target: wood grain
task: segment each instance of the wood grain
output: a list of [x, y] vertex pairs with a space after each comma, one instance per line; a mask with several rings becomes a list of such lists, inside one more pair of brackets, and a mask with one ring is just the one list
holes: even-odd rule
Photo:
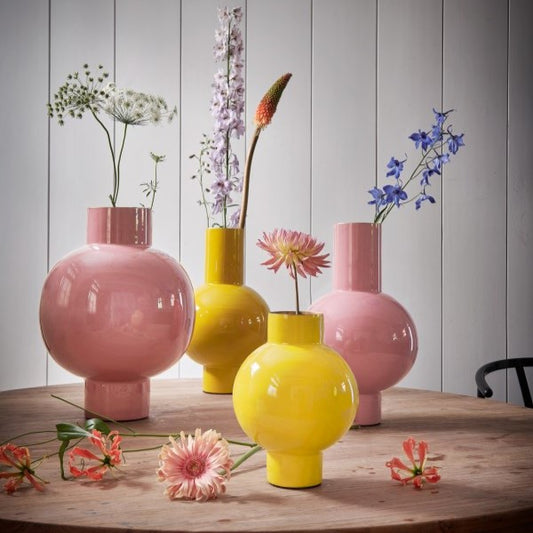
[[[533, 494], [531, 452], [533, 441], [533, 410], [492, 401], [441, 393], [397, 388], [384, 392], [384, 422], [379, 426], [351, 430], [339, 443], [324, 452], [324, 480], [320, 487], [303, 490], [289, 490], [273, 487], [266, 482], [263, 451], [256, 455], [235, 472], [224, 495], [215, 501], [205, 503], [168, 501], [155, 474], [158, 450], [127, 454], [127, 462], [115, 478], [110, 476], [99, 483], [60, 480], [57, 458], [51, 456], [38, 470], [50, 482], [42, 494], [29, 487], [12, 495], [0, 494], [0, 532], [57, 532], [122, 531], [210, 532], [335, 531], [357, 532], [374, 531], [454, 532], [531, 531], [533, 527]], [[150, 419], [129, 423], [136, 431], [164, 433], [215, 428], [227, 438], [245, 439], [233, 414], [231, 396], [201, 393], [199, 380], [153, 380]], [[80, 411], [51, 397], [51, 392], [76, 403], [82, 403], [83, 387], [77, 384], [1, 392], [0, 397], [0, 441], [23, 431], [53, 428], [56, 423], [82, 421]], [[442, 481], [418, 491], [409, 486], [403, 487], [391, 480], [385, 462], [394, 455], [401, 456], [401, 443], [408, 436], [428, 441], [430, 446], [429, 463], [442, 467]], [[136, 448], [157, 444], [165, 439], [127, 439], [123, 448]], [[52, 443], [34, 451], [52, 453], [57, 450], [57, 444]], [[236, 447], [235, 454], [244, 449]]]

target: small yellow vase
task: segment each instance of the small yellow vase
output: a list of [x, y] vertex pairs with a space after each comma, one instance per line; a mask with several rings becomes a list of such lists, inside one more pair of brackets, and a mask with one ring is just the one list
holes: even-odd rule
[[351, 426], [358, 406], [358, 388], [352, 372], [348, 365], [338, 353], [322, 343], [323, 327], [323, 318], [321, 314], [305, 314], [271, 313], [268, 317], [268, 342], [251, 353], [241, 366], [234, 383], [233, 402], [236, 417], [244, 432], [255, 442], [261, 445], [266, 451], [267, 481], [274, 485], [289, 488], [304, 488], [319, 485], [322, 481], [322, 451], [337, 442]]
[[255, 291], [244, 284], [244, 230], [235, 228], [209, 228], [206, 233], [205, 284], [195, 289], [196, 317], [192, 338], [186, 354], [203, 366], [203, 390], [208, 393], [231, 394], [235, 376], [242, 362], [252, 351], [266, 341], [267, 329], [268, 306], [262, 297]]

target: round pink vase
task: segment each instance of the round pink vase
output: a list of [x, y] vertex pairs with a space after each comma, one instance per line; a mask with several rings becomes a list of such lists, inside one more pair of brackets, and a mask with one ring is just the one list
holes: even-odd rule
[[163, 371], [178, 361], [187, 348], [193, 330], [195, 311], [193, 287], [184, 269], [172, 257], [151, 248], [151, 210], [146, 208], [88, 208], [87, 245], [69, 254], [55, 265], [46, 278], [41, 296], [40, 309], [41, 332], [48, 350], [57, 363], [72, 373], [85, 378], [85, 410], [87, 414], [96, 413], [115, 420], [132, 420], [147, 417], [149, 413], [150, 377]]
[[407, 311], [393, 298], [381, 292], [381, 225], [370, 223], [342, 223], [335, 226], [334, 241], [333, 290], [312, 304], [310, 310], [324, 315], [324, 342], [343, 356], [350, 366], [359, 386], [360, 401], [355, 423], [359, 425], [373, 425], [381, 423], [381, 391], [394, 385], [407, 374], [415, 362], [418, 346], [416, 328]]

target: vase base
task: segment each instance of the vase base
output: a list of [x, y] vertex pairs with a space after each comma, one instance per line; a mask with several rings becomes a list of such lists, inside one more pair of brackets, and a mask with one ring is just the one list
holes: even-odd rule
[[203, 366], [203, 377], [202, 386], [203, 392], [214, 394], [232, 394], [234, 381], [239, 367], [209, 367]]
[[266, 460], [267, 476], [267, 481], [272, 485], [283, 488], [301, 489], [314, 487], [322, 484], [322, 454], [318, 453], [309, 455], [296, 455], [284, 453], [267, 452]]
[[134, 381], [124, 382], [119, 382], [101, 381], [88, 378], [85, 381], [85, 411], [86, 417], [96, 416], [118, 421], [129, 421], [147, 418], [149, 414], [150, 382], [148, 378], [141, 378]]
[[359, 404], [354, 423], [354, 425], [363, 426], [373, 426], [381, 424], [381, 392], [368, 394], [364, 394], [360, 392], [359, 395]]

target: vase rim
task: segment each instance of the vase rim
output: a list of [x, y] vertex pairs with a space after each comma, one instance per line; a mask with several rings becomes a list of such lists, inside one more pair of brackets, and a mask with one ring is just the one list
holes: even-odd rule
[[151, 208], [147, 207], [139, 206], [92, 206], [87, 208], [89, 210], [138, 210], [151, 211]]
[[371, 222], [370, 222], [348, 221], [350, 222], [339, 222], [335, 223], [335, 226], [347, 226], [360, 225], [377, 226], [381, 226], [381, 223]]

